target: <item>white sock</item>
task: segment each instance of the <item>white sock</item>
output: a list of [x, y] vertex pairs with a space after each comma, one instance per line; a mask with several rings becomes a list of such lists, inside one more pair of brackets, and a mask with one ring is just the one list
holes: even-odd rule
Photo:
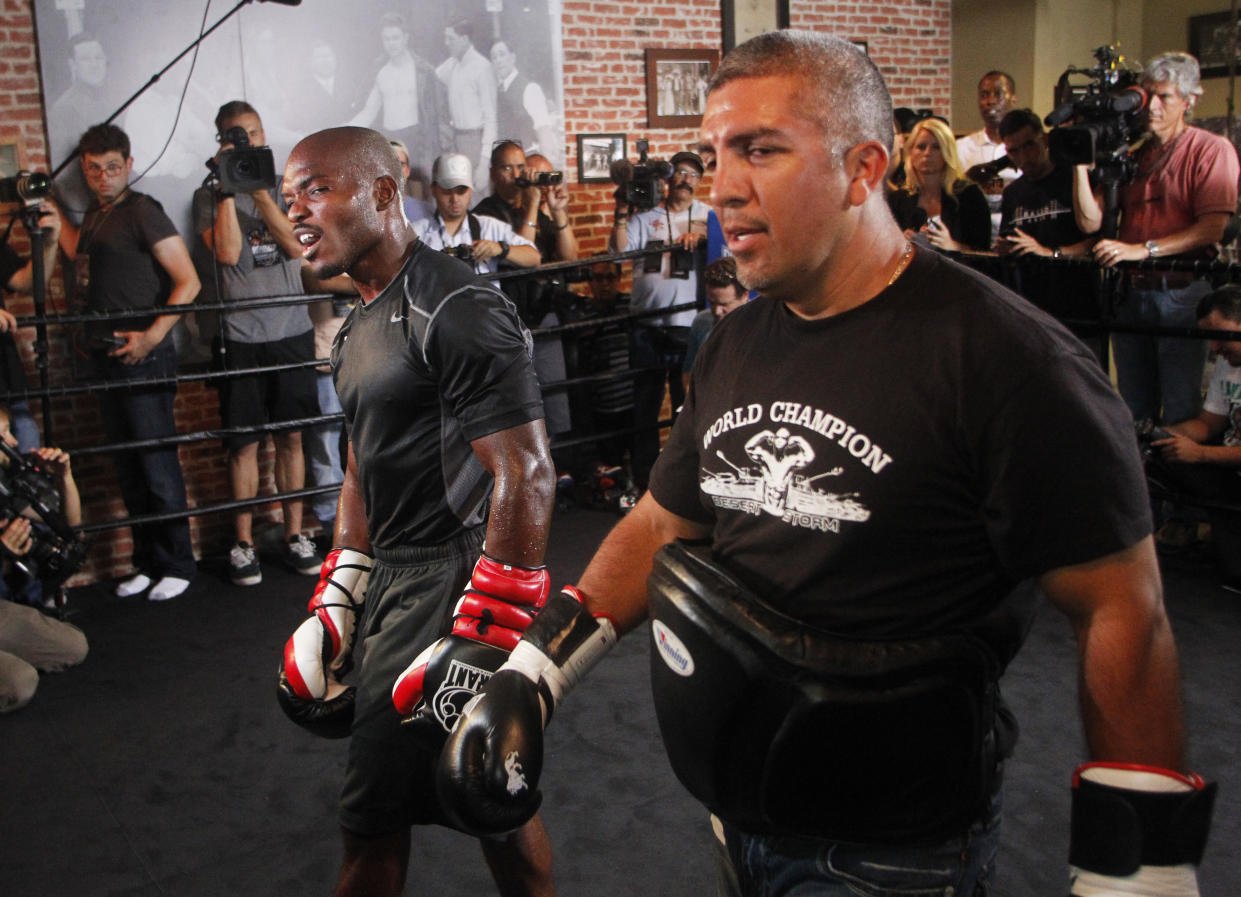
[[151, 579], [143, 573], [138, 573], [130, 578], [123, 581], [116, 586], [115, 591], [116, 596], [124, 598], [137, 595], [149, 587], [151, 583]]
[[169, 576], [162, 577], [151, 591], [148, 597], [149, 601], [164, 601], [176, 597], [184, 592], [190, 584], [190, 580]]

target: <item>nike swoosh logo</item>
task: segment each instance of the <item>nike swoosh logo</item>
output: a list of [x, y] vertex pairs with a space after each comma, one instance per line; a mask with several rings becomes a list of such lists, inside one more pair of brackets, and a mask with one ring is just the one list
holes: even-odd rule
[[389, 322], [394, 323], [398, 323], [405, 320], [405, 316], [396, 312], [393, 312]]

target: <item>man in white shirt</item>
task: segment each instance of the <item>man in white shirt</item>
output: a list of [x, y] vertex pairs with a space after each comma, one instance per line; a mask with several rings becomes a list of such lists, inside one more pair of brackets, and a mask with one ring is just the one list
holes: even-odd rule
[[516, 55], [505, 41], [500, 40], [491, 45], [490, 56], [498, 86], [497, 106], [498, 132], [500, 139], [518, 140], [527, 156], [537, 152], [547, 156], [555, 167], [563, 163], [563, 146], [553, 127], [553, 117], [543, 88], [518, 70]]
[[453, 135], [454, 149], [470, 159], [474, 167], [471, 185], [481, 190], [486, 190], [489, 177], [489, 151], [497, 136], [496, 82], [490, 62], [472, 45], [472, 29], [467, 21], [456, 21], [445, 29], [445, 43], [450, 56], [435, 69], [437, 75], [447, 88]]
[[[634, 262], [630, 309], [635, 313], [698, 301], [696, 254], [700, 244], [706, 245], [709, 206], [695, 199], [693, 194], [705, 170], [701, 158], [693, 152], [678, 152], [671, 159], [672, 172], [664, 201], [649, 210], [635, 211], [618, 198], [609, 247], [611, 251], [630, 251], [650, 246], [675, 245], [674, 251], [639, 258]], [[631, 367], [645, 370], [635, 378], [635, 425], [645, 428], [635, 436], [633, 471], [638, 486], [644, 489], [659, 448], [659, 431], [657, 427], [666, 381], [673, 414], [684, 401], [681, 373], [690, 327], [697, 310], [690, 308], [666, 315], [638, 320], [632, 336]]]
[[[984, 127], [957, 140], [957, 149], [963, 168], [967, 173], [975, 166], [992, 162], [1006, 155], [1006, 148], [999, 131], [999, 123], [1009, 111], [1016, 107], [1015, 81], [1005, 72], [992, 70], [983, 76], [978, 85], [978, 104]], [[1014, 165], [1000, 171], [997, 176], [979, 184], [987, 195], [992, 217], [992, 240], [998, 234], [1001, 211], [1000, 205], [1003, 189], [1021, 174]]]
[[481, 274], [494, 273], [502, 260], [519, 267], [534, 267], [540, 263], [540, 256], [533, 243], [518, 235], [507, 223], [485, 216], [476, 216], [468, 212], [471, 203], [473, 167], [470, 159], [461, 153], [444, 154], [436, 159], [432, 171], [432, 192], [436, 208], [434, 216], [414, 222], [415, 231], [429, 248], [440, 250], [455, 250], [453, 254], [472, 265]]
[[398, 13], [387, 13], [380, 17], [380, 38], [388, 60], [376, 75], [374, 84], [362, 110], [348, 123], [371, 128], [382, 112], [380, 128], [390, 139], [398, 139], [406, 146], [414, 180], [424, 184], [430, 179], [426, 167], [430, 160], [451, 147], [447, 120], [449, 112], [445, 91], [433, 68], [409, 49], [409, 34], [403, 17]]

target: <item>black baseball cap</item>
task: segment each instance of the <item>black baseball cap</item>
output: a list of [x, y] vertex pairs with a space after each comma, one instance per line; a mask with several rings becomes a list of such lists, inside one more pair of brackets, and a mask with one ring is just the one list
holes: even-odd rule
[[694, 152], [688, 151], [682, 151], [675, 154], [671, 157], [670, 162], [674, 172], [678, 164], [684, 162], [693, 165], [698, 171], [701, 176], [705, 171], [705, 166], [700, 156]]

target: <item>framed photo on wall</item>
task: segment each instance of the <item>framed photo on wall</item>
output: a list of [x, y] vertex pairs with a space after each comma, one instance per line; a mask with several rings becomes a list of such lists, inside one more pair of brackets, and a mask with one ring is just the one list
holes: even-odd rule
[[580, 134], [576, 136], [577, 147], [578, 183], [601, 183], [610, 181], [610, 169], [611, 163], [625, 158], [627, 153], [626, 134]]
[[787, 29], [790, 23], [789, 12], [789, 0], [721, 0], [723, 52], [727, 53], [736, 46], [759, 34], [774, 30]]
[[[1189, 53], [1199, 60], [1202, 78], [1225, 77], [1228, 73], [1228, 58], [1232, 41], [1233, 23], [1230, 11], [1190, 17], [1188, 21], [1189, 38], [1188, 43]], [[1241, 51], [1237, 55], [1237, 70], [1241, 72]]]
[[670, 49], [645, 49], [647, 105], [647, 126], [653, 128], [695, 127], [699, 125], [704, 111], [707, 85], [719, 61], [719, 52], [711, 49], [674, 50]]

